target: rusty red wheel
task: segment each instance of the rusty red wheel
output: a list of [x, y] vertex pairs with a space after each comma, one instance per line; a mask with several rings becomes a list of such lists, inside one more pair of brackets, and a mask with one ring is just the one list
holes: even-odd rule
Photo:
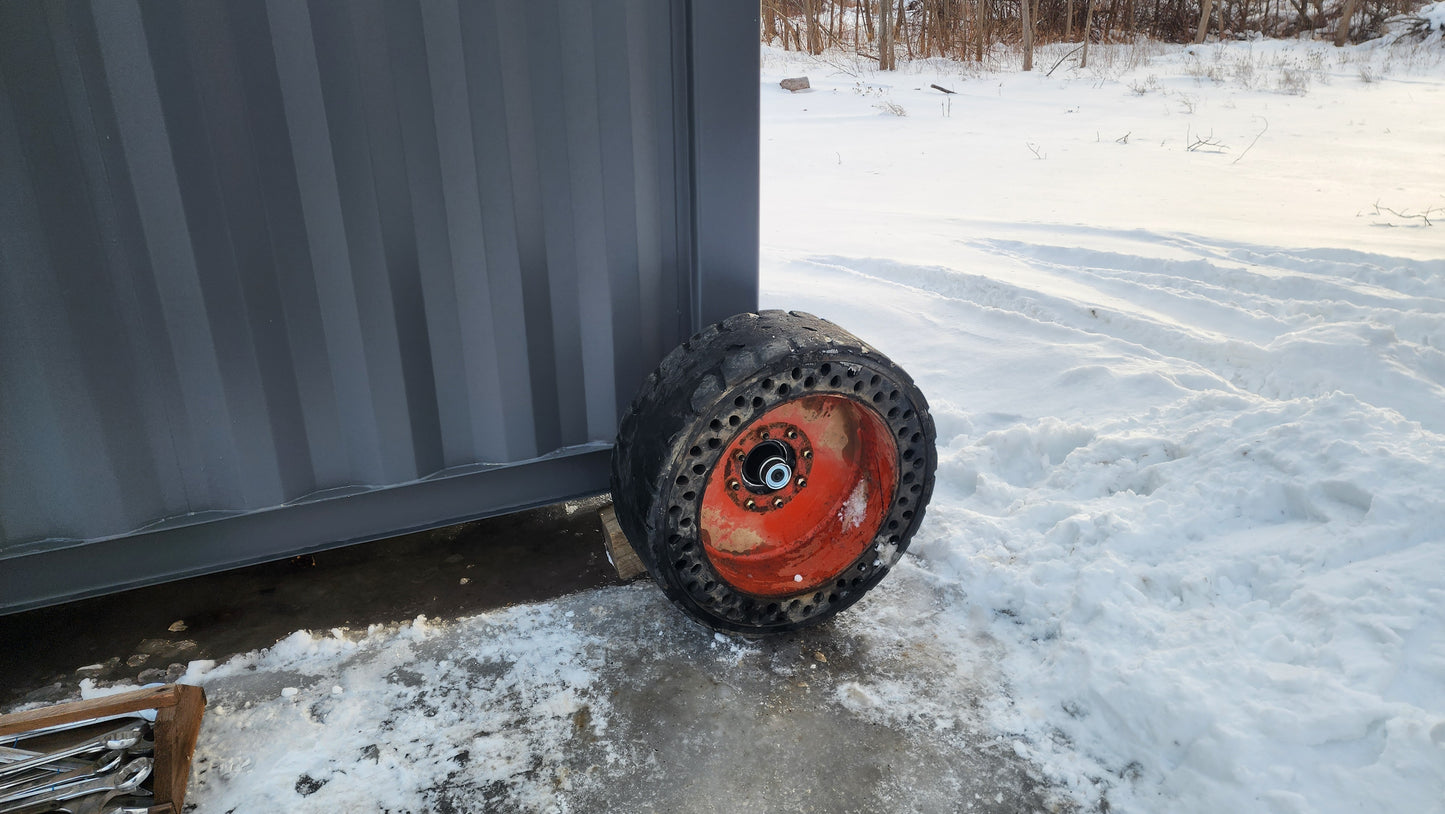
[[700, 513], [699, 538], [704, 552], [720, 576], [740, 592], [759, 597], [778, 598], [822, 587], [865, 552], [886, 513], [898, 479], [895, 444], [883, 421], [867, 406], [846, 396], [818, 394], [779, 404], [753, 421], [731, 442], [705, 487]]
[[818, 622], [855, 602], [887, 572], [917, 529], [931, 491], [936, 460], [933, 425], [924, 398], [907, 375], [887, 358], [837, 326], [803, 313], [742, 314], [706, 329], [669, 355], [651, 376], [625, 415], [613, 459], [613, 496], [620, 524], [656, 581], [677, 605], [715, 628], [751, 632], [784, 630]]

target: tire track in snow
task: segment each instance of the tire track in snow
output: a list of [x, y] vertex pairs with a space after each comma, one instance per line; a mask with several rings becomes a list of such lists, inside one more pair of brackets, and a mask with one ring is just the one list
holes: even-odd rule
[[[1001, 279], [1002, 273], [972, 274], [941, 266], [922, 266], [885, 260], [813, 256], [807, 262], [921, 290], [953, 301], [968, 302], [1027, 320], [1121, 342], [1147, 358], [1171, 357], [1191, 368], [1203, 368], [1241, 391], [1272, 400], [1323, 396], [1345, 385], [1350, 393], [1374, 405], [1392, 409], [1436, 433], [1445, 432], [1445, 420], [1436, 407], [1445, 402], [1444, 299], [1406, 295], [1376, 284], [1382, 280], [1401, 286], [1404, 273], [1385, 273], [1380, 266], [1353, 263], [1339, 279], [1340, 262], [1319, 260], [1319, 275], [1266, 266], [1219, 265], [1213, 255], [1281, 256], [1285, 253], [1222, 247], [1190, 260], [1165, 260], [1139, 255], [990, 239], [968, 245], [1037, 273], [1014, 282]], [[1430, 274], [1425, 264], [1400, 259], [1399, 268]], [[1351, 274], [1373, 278], [1363, 283], [1353, 282]], [[1177, 248], [1194, 242], [1180, 239]]]

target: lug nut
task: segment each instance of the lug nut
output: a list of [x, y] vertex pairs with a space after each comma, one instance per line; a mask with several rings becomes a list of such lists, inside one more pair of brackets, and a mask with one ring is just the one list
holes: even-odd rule
[[740, 449], [736, 452], [735, 456], [737, 460], [741, 461], [746, 458], [746, 453]]
[[784, 505], [784, 501], [781, 497], [777, 497], [772, 501], [772, 505], [776, 508], [780, 508]]
[[806, 459], [810, 459], [813, 453], [810, 449], [806, 449], [801, 452], [802, 457]]
[[807, 480], [801, 476], [796, 479], [796, 483], [797, 487], [802, 488], [806, 486]]
[[770, 437], [770, 433], [766, 430], [761, 430], [758, 436], [762, 439], [767, 439]]
[[785, 435], [790, 439], [795, 439], [797, 436], [797, 431], [793, 429], [788, 429]]
[[751, 509], [756, 508], [756, 502], [751, 498], [746, 500], [744, 504], [746, 508]]
[[735, 480], [729, 482], [729, 489], [736, 490], [740, 489], [740, 483]]

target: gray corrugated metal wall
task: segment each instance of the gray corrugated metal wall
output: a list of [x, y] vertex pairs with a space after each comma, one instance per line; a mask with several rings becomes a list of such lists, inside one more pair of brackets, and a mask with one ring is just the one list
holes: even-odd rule
[[[753, 306], [756, 298], [756, 10], [658, 0], [349, 2], [11, 2], [0, 4], [0, 569], [0, 611], [402, 531], [606, 488], [601, 455], [635, 386], [666, 350], [704, 321]], [[455, 483], [409, 490], [402, 483], [451, 478]]]

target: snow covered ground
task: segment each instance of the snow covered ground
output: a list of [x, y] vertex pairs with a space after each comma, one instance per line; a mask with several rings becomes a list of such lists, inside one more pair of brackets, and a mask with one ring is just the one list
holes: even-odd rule
[[[1261, 42], [1167, 48], [1143, 45], [1103, 53], [1090, 71], [1037, 58], [1035, 74], [971, 74], [940, 62], [884, 76], [845, 62], [819, 66], [773, 50], [764, 55], [764, 305], [811, 311], [857, 331], [911, 371], [932, 401], [941, 444], [938, 487], [913, 550], [926, 570], [963, 591], [951, 618], [998, 644], [1000, 685], [986, 696], [987, 721], [1087, 807], [1106, 795], [1113, 811], [1445, 812], [1445, 54], [1437, 40], [1429, 51]], [[806, 72], [814, 89], [790, 95], [776, 81]], [[1434, 226], [1403, 216], [1434, 208]]]
[[[1274, 43], [1096, 47], [1085, 70], [1046, 49], [1031, 75], [930, 63], [883, 75], [856, 63], [763, 53], [763, 306], [808, 310], [840, 323], [900, 361], [930, 397], [939, 430], [939, 484], [912, 552], [875, 592], [829, 626], [752, 643], [716, 637], [679, 617], [649, 584], [602, 590], [460, 620], [418, 621], [366, 631], [301, 631], [267, 650], [189, 669], [211, 698], [189, 798], [203, 811], [810, 811], [1445, 812], [1445, 171], [1445, 48], [1350, 48]], [[777, 81], [806, 73], [814, 89], [789, 95]]]

